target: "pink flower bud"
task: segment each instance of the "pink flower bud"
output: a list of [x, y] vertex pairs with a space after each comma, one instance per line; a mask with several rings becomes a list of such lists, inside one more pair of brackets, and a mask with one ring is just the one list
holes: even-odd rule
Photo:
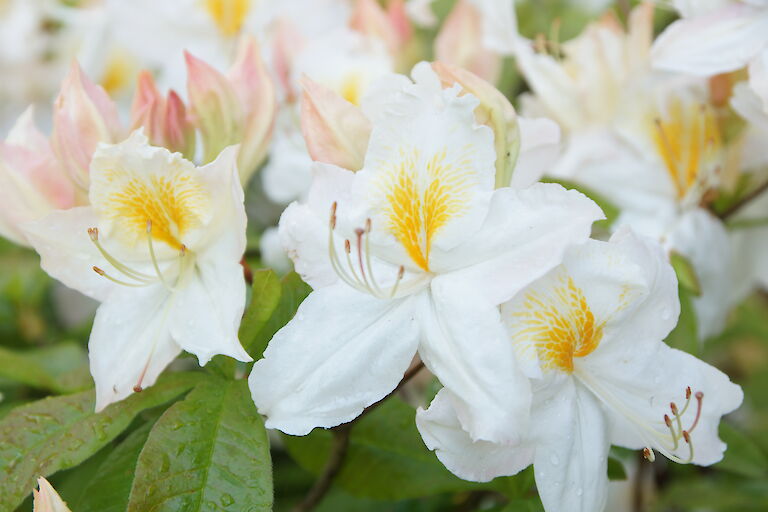
[[301, 107], [301, 121], [302, 131], [312, 160], [330, 163], [354, 171], [362, 169], [371, 131], [371, 124], [360, 109], [332, 91], [318, 84], [305, 76], [302, 80], [303, 92]]
[[277, 77], [278, 84], [282, 89], [286, 101], [291, 102], [295, 101], [297, 94], [293, 87], [291, 77], [291, 72], [295, 56], [304, 48], [306, 41], [294, 23], [286, 19], [279, 19], [276, 24], [272, 47], [272, 58], [274, 71]]
[[400, 38], [400, 33], [395, 26], [387, 13], [376, 0], [357, 0], [352, 16], [349, 23], [351, 28], [369, 37], [381, 40], [392, 55], [396, 54], [402, 42]]
[[483, 35], [481, 14], [469, 0], [459, 0], [446, 19], [435, 41], [435, 55], [437, 60], [469, 70], [485, 80], [493, 83], [497, 80], [501, 66], [501, 57], [485, 48], [482, 42]]
[[88, 187], [88, 170], [93, 152], [99, 142], [115, 142], [123, 135], [116, 106], [101, 86], [96, 85], [87, 78], [77, 63], [73, 63], [69, 75], [65, 78], [60, 92], [54, 104], [52, 145], [65, 170], [72, 178], [75, 183], [85, 191]]

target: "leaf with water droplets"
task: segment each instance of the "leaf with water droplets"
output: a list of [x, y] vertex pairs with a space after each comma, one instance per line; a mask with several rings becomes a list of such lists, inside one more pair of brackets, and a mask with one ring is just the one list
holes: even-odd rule
[[175, 373], [162, 376], [156, 384], [117, 403], [111, 405], [99, 414], [94, 413], [94, 390], [58, 397], [48, 398], [16, 408], [0, 422], [0, 510], [13, 510], [34, 487], [36, 478], [42, 475], [47, 476], [60, 470], [76, 466], [95, 453], [128, 427], [139, 412], [166, 403], [194, 386], [201, 374]]
[[58, 393], [67, 393], [87, 389], [92, 386], [92, 381], [88, 372], [88, 361], [86, 352], [79, 346], [73, 343], [63, 343], [54, 346], [22, 351], [16, 351], [0, 347], [0, 376], [38, 389], [42, 389]]
[[251, 511], [272, 510], [272, 473], [269, 444], [262, 420], [253, 403], [245, 380], [234, 381], [211, 377], [199, 385], [183, 400], [170, 407], [155, 424], [138, 460], [127, 512], [164, 512], [214, 510]]

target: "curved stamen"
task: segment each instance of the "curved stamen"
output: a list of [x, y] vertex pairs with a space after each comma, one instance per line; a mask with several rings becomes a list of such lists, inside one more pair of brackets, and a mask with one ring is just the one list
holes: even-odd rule
[[142, 287], [146, 286], [151, 283], [131, 283], [117, 279], [108, 274], [102, 269], [96, 266], [91, 267], [96, 273], [105, 278], [117, 284], [125, 286], [134, 287]]
[[[173, 290], [173, 287], [169, 285], [160, 269], [155, 253], [152, 240], [152, 224], [151, 220], [147, 220], [147, 229], [146, 227], [148, 246], [151, 260], [157, 276], [161, 283], [169, 290]], [[183, 255], [185, 251], [182, 251], [182, 255]]]
[[88, 235], [101, 254], [113, 267], [126, 276], [137, 281], [141, 281], [147, 283], [154, 281], [154, 277], [136, 270], [126, 265], [110, 254], [101, 244], [99, 238], [99, 229], [95, 227], [93, 228], [88, 228]]

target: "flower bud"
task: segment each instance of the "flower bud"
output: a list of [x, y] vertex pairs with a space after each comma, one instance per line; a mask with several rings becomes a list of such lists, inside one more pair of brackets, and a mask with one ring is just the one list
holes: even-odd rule
[[99, 142], [116, 142], [122, 133], [116, 106], [101, 86], [96, 85], [87, 78], [77, 63], [73, 63], [69, 75], [65, 78], [60, 92], [54, 104], [52, 145], [55, 152], [65, 170], [76, 184], [83, 190], [88, 190], [88, 171], [92, 155]]
[[376, 0], [357, 0], [350, 22], [350, 28], [351, 28], [365, 35], [382, 41], [390, 54], [395, 55], [403, 42], [401, 39], [401, 32], [387, 13], [379, 4]]
[[302, 80], [303, 92], [301, 106], [301, 127], [312, 160], [334, 164], [346, 169], [356, 171], [362, 169], [371, 131], [371, 124], [360, 109], [331, 90], [322, 86], [305, 76]]
[[175, 91], [170, 91], [166, 100], [159, 92], [150, 73], [145, 71], [140, 74], [136, 93], [132, 107], [132, 130], [142, 126], [152, 145], [165, 147], [172, 151], [180, 152], [188, 159], [194, 158], [195, 142], [195, 132], [194, 127], [188, 120], [184, 103]]
[[481, 102], [475, 111], [475, 117], [479, 123], [489, 126], [494, 131], [494, 142], [497, 156], [496, 163], [496, 188], [509, 186], [519, 151], [520, 145], [520, 134], [515, 110], [506, 97], [491, 84], [469, 71], [441, 62], [436, 62], [431, 65], [445, 87], [449, 87], [456, 83], [460, 85], [466, 93], [472, 94]]
[[492, 83], [497, 81], [501, 66], [501, 59], [499, 55], [487, 49], [483, 44], [482, 18], [481, 14], [469, 0], [459, 0], [446, 19], [435, 41], [435, 54], [436, 60], [469, 70], [483, 79]]
[[38, 482], [39, 490], [33, 490], [33, 496], [34, 500], [33, 507], [33, 512], [71, 512], [65, 503], [51, 485], [44, 477], [39, 477]]
[[241, 144], [238, 156], [238, 165], [242, 184], [246, 183], [262, 162], [267, 153], [276, 117], [277, 103], [275, 85], [269, 74], [261, 57], [258, 45], [253, 38], [244, 38], [241, 44], [236, 61], [228, 76], [241, 103], [241, 111], [244, 117], [242, 139]]

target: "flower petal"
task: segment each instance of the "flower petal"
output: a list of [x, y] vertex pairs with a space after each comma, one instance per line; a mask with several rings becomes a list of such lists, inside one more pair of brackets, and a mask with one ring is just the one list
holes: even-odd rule
[[463, 282], [454, 282], [450, 275], [436, 277], [431, 284], [431, 299], [422, 317], [424, 335], [419, 348], [419, 353], [427, 367], [436, 375], [443, 385], [461, 424], [473, 440], [484, 440], [498, 442], [518, 442], [527, 428], [527, 418], [530, 405], [530, 388], [528, 380], [517, 367], [513, 351], [502, 325], [497, 306], [469, 287], [465, 287]]
[[487, 482], [498, 476], [515, 475], [533, 462], [533, 447], [529, 445], [511, 446], [481, 440], [473, 441], [469, 434], [463, 429], [453, 408], [448, 391], [443, 387], [426, 410], [419, 408], [416, 417], [417, 426], [427, 447], [435, 451], [436, 455], [449, 471], [463, 479], [472, 481]]
[[123, 399], [139, 388], [151, 386], [165, 367], [179, 355], [181, 349], [171, 338], [168, 323], [171, 313], [170, 293], [159, 283], [142, 288], [119, 288], [97, 310], [89, 342], [90, 369], [96, 386], [96, 412], [100, 411], [109, 404]]
[[738, 2], [701, 16], [679, 20], [669, 25], [656, 40], [652, 49], [652, 61], [654, 66], [660, 69], [677, 71], [706, 76], [735, 70], [744, 66], [762, 50], [768, 42], [768, 11]]
[[305, 435], [316, 427], [330, 427], [350, 421], [361, 413], [364, 408], [379, 400], [396, 387], [415, 354], [419, 336], [412, 299], [390, 301], [377, 299], [353, 290], [343, 283], [315, 291], [303, 302], [294, 318], [274, 336], [264, 354], [265, 358], [255, 363], [249, 379], [252, 396], [260, 412], [267, 416], [266, 425], [292, 435]]
[[607, 425], [600, 405], [591, 393], [569, 378], [562, 386], [557, 386], [557, 393], [549, 397], [537, 396], [538, 406], [532, 416], [532, 435], [536, 440], [536, 450], [534, 464], [536, 484], [545, 509], [550, 512], [591, 512], [604, 510], [608, 484], [606, 462], [610, 444], [607, 437]]

